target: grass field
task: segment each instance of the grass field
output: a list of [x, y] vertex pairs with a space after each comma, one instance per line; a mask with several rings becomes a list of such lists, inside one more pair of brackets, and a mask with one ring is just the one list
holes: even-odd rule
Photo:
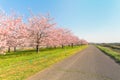
[[6, 55], [0, 55], [0, 80], [24, 80], [30, 76], [50, 66], [66, 58], [67, 57], [68, 57], [86, 48], [88, 46], [76, 46], [73, 48], [69, 47], [65, 47], [64, 49], [59, 48], [53, 49], [40, 49], [42, 50], [38, 53], [35, 52], [35, 50], [26, 50], [22, 51], [12, 52]]
[[120, 53], [116, 52], [111, 49], [110, 48], [101, 46], [97, 46], [99, 49], [114, 59], [115, 59], [116, 62], [120, 63]]
[[107, 47], [118, 53], [120, 53], [120, 44], [118, 43], [103, 43], [105, 44], [100, 44], [101, 46], [106, 47]]

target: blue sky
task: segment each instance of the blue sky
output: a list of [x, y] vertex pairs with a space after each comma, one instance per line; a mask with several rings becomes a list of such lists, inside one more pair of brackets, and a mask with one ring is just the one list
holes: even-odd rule
[[39, 13], [43, 14], [48, 13], [50, 13], [51, 17], [55, 18], [55, 20], [59, 25], [60, 26], [67, 28], [68, 28], [76, 35], [89, 41], [90, 42], [120, 42], [120, 4], [120, 0], [0, 0], [0, 8], [4, 10], [8, 13], [12, 11], [13, 10], [20, 14], [27, 16], [29, 15], [29, 13], [28, 9], [31, 9], [35, 14]]

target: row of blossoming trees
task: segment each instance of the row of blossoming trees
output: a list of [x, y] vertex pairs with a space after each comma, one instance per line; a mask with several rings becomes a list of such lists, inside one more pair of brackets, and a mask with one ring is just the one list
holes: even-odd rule
[[74, 45], [87, 44], [87, 41], [83, 40], [81, 40], [76, 36], [72, 34], [70, 30], [62, 28], [56, 27], [58, 25], [55, 23], [53, 23], [53, 19], [48, 16], [50, 15], [45, 16], [37, 15], [33, 15], [30, 17], [29, 17], [27, 21], [22, 21], [24, 20], [23, 17], [19, 16], [14, 15], [16, 14], [8, 15], [4, 14], [6, 13], [0, 13], [0, 53], [4, 53], [4, 50], [5, 52], [7, 48], [9, 53], [11, 49], [12, 46], [14, 49], [14, 51], [16, 51], [16, 47], [25, 47], [23, 46], [30, 47], [35, 47], [37, 52], [39, 52], [39, 47], [61, 47], [68, 46], [68, 45], [73, 47]]

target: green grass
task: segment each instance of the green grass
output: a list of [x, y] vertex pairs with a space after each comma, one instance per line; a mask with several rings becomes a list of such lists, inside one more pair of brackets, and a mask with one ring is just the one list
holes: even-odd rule
[[73, 48], [69, 47], [65, 47], [64, 49], [59, 48], [53, 49], [40, 49], [42, 50], [38, 53], [35, 52], [35, 50], [26, 50], [22, 51], [12, 52], [6, 55], [0, 55], [0, 80], [24, 80], [30, 76], [50, 66], [70, 56], [86, 48], [88, 46], [81, 46], [79, 47], [77, 46]]
[[115, 59], [116, 62], [120, 63], [120, 53], [118, 53], [109, 48], [101, 46], [97, 46], [99, 49], [114, 59]]

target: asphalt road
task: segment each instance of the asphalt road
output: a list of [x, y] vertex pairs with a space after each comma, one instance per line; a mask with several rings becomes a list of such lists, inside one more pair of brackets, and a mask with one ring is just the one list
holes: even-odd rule
[[94, 46], [90, 45], [87, 49], [68, 58], [54, 65], [49, 68], [48, 67], [45, 71], [44, 69], [43, 71], [36, 74], [27, 79], [28, 80], [120, 80], [120, 65], [118, 65], [118, 64], [113, 61], [115, 60], [113, 60], [98, 49]]

